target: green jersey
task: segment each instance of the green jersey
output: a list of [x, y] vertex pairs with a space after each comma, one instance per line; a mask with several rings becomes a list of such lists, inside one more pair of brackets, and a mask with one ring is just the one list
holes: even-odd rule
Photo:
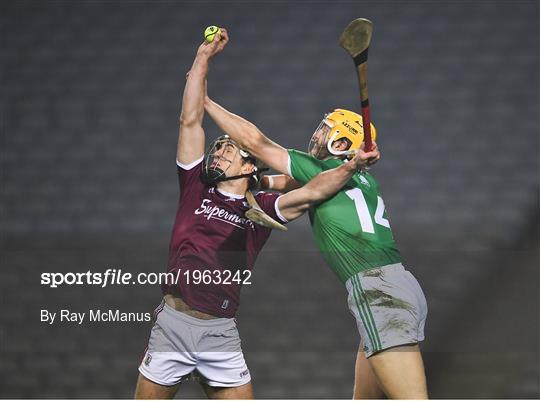
[[[310, 209], [309, 216], [316, 242], [326, 261], [341, 281], [345, 282], [352, 276], [361, 271], [401, 262], [401, 256], [396, 246], [387, 217], [383, 200], [380, 195], [378, 184], [372, 176], [365, 171], [354, 175], [348, 183], [334, 196]], [[305, 184], [321, 172], [341, 165], [344, 161], [337, 159], [319, 160], [306, 153], [294, 150], [289, 150], [289, 171], [291, 176], [300, 183]]]

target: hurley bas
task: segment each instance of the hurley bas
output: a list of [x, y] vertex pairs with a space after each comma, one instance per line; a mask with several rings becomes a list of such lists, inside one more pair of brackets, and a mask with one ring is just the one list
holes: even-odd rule
[[126, 312], [122, 312], [119, 310], [102, 310], [98, 309], [85, 312], [74, 312], [64, 309], [54, 312], [42, 309], [40, 312], [41, 316], [41, 322], [45, 322], [52, 325], [57, 322], [64, 322], [82, 324], [86, 321], [93, 322], [147, 322], [151, 321], [151, 313]]

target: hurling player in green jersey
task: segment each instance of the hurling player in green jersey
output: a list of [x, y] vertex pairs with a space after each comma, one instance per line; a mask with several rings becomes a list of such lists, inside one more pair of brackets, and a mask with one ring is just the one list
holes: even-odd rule
[[[427, 306], [423, 292], [414, 276], [402, 266], [400, 254], [395, 244], [378, 183], [367, 171], [361, 171], [353, 176], [346, 186], [333, 197], [313, 207], [309, 214], [316, 242], [328, 264], [347, 288], [349, 309], [356, 319], [361, 339], [355, 370], [354, 398], [379, 398], [420, 399], [427, 398], [427, 388], [423, 362], [418, 343], [424, 339], [424, 326], [427, 314]], [[286, 192], [304, 184], [321, 172], [339, 166], [363, 148], [362, 116], [348, 110], [337, 109], [325, 116], [312, 136], [307, 153], [294, 150], [287, 150], [269, 139], [252, 123], [228, 111], [206, 96], [205, 109], [219, 127], [243, 148], [259, 160], [283, 174], [269, 177], [262, 183], [266, 188]], [[371, 162], [378, 161], [378, 150]], [[376, 134], [374, 126], [371, 131]]]

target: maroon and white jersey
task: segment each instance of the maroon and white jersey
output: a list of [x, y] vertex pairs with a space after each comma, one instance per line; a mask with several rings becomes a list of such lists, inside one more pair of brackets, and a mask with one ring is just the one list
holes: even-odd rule
[[[169, 249], [168, 272], [172, 272], [178, 279], [176, 283], [170, 283], [162, 286], [164, 294], [173, 291], [181, 296], [185, 303], [194, 309], [219, 317], [232, 318], [238, 310], [241, 284], [238, 280], [230, 280], [234, 277], [246, 278], [246, 271], [251, 271], [258, 254], [271, 234], [271, 229], [255, 224], [243, 215], [249, 207], [244, 196], [223, 192], [214, 185], [205, 185], [200, 178], [202, 163], [202, 158], [188, 165], [177, 162], [180, 191], [180, 197]], [[268, 192], [258, 192], [255, 197], [260, 206], [268, 215], [281, 222], [287, 223], [278, 210], [277, 202], [280, 194]], [[203, 282], [195, 283], [200, 274], [192, 275], [195, 270], [211, 272], [206, 274], [208, 285]]]

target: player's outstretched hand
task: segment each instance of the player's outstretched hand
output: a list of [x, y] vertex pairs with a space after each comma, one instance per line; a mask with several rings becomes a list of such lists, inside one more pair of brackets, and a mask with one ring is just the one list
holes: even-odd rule
[[220, 31], [216, 35], [213, 41], [209, 43], [205, 40], [199, 47], [197, 53], [199, 55], [204, 55], [210, 58], [216, 54], [222, 51], [228, 42], [229, 38], [227, 30], [224, 28], [220, 27]]
[[353, 169], [358, 170], [370, 166], [376, 163], [380, 158], [380, 152], [376, 143], [377, 142], [373, 142], [373, 148], [369, 152], [365, 152], [364, 149], [365, 144], [363, 142], [360, 148], [357, 152], [353, 159], [348, 162]]

